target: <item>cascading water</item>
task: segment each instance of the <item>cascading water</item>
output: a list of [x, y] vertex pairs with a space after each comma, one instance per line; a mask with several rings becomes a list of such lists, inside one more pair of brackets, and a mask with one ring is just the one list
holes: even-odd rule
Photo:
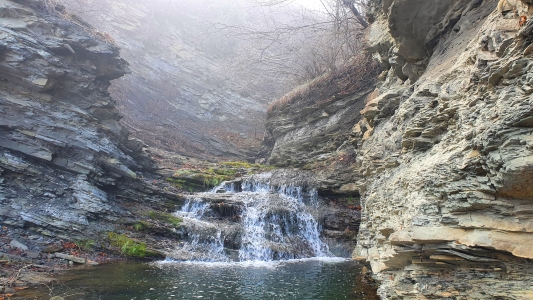
[[210, 261], [228, 261], [224, 251], [224, 244], [222, 238], [222, 231], [214, 224], [201, 220], [202, 217], [209, 208], [209, 204], [205, 202], [189, 200], [177, 214], [187, 220], [188, 232], [188, 242], [183, 245], [180, 249], [176, 250], [175, 255], [185, 260]]
[[318, 196], [316, 190], [293, 185], [272, 186], [269, 181], [271, 174], [260, 174], [243, 179], [242, 182], [231, 182], [225, 183], [208, 193], [201, 193], [189, 198], [181, 210], [176, 214], [184, 219], [184, 225], [187, 232], [188, 241], [176, 254], [177, 259], [212, 261], [267, 261], [330, 256], [328, 247], [320, 238], [321, 228], [316, 218], [320, 215]]

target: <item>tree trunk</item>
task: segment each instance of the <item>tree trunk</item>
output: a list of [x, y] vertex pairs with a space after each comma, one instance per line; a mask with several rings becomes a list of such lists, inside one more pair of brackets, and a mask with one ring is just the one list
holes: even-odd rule
[[359, 12], [352, 1], [348, 0], [343, 0], [344, 5], [346, 5], [352, 12], [356, 18], [358, 22], [362, 27], [366, 29], [369, 25], [367, 21], [365, 19]]

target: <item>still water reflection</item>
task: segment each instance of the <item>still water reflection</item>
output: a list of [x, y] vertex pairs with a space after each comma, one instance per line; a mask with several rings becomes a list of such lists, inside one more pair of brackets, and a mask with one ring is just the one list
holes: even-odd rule
[[372, 290], [360, 282], [359, 277], [361, 266], [355, 262], [332, 258], [269, 262], [215, 263], [162, 262], [149, 264], [137, 263], [124, 263], [104, 265], [90, 270], [73, 271], [64, 280], [64, 286], [54, 288], [54, 295], [70, 296], [64, 299], [218, 299], [342, 299], [378, 299]]

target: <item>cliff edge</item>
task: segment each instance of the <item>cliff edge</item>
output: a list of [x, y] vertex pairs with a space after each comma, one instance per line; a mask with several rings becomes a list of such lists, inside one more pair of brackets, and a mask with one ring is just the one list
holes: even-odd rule
[[522, 299], [531, 298], [533, 225], [532, 203], [533, 159], [532, 145], [533, 63], [531, 37], [532, 19], [520, 28], [520, 15], [530, 16], [532, 10], [526, 3], [507, 1], [504, 9], [497, 10], [498, 1], [423, 1], [373, 1], [371, 12], [375, 20], [368, 33], [369, 47], [380, 59], [386, 71], [381, 75], [383, 82], [378, 84], [376, 98], [370, 101], [362, 112], [364, 119], [354, 128], [359, 178], [357, 183], [364, 211], [355, 257], [368, 260], [381, 282], [380, 294], [383, 298], [412, 299], [419, 297], [426, 299]]

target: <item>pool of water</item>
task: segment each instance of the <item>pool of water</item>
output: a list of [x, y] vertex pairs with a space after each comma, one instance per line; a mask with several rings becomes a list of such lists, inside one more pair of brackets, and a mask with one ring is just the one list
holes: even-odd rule
[[326, 258], [324, 259], [308, 259], [272, 262], [200, 263], [194, 262], [120, 263], [103, 265], [87, 269], [70, 271], [61, 280], [61, 284], [48, 287], [42, 291], [47, 294], [50, 287], [54, 295], [62, 296], [66, 299], [125, 299], [214, 299], [218, 300], [227, 299], [237, 300], [242, 299], [333, 299], [362, 299], [369, 300], [378, 299], [373, 289], [360, 281], [361, 264], [343, 259]]

